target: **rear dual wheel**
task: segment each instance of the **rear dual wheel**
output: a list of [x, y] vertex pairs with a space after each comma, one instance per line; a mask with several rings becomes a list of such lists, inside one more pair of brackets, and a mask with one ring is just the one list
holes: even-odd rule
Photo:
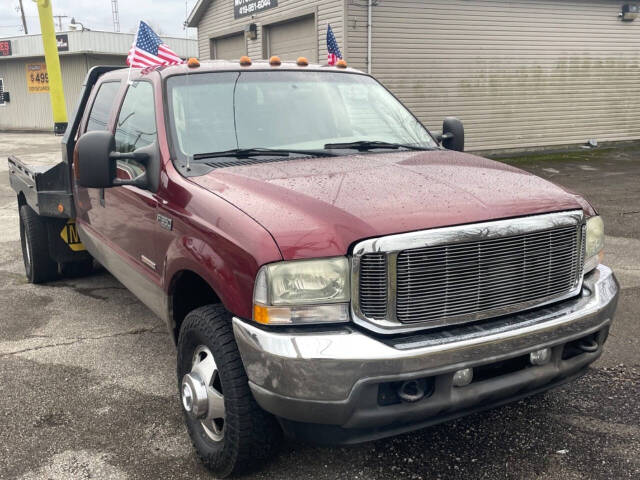
[[87, 254], [79, 260], [59, 264], [50, 257], [47, 218], [39, 216], [32, 208], [25, 204], [19, 207], [21, 246], [27, 279], [31, 283], [37, 284], [50, 282], [58, 278], [58, 266], [62, 276], [66, 278], [76, 278], [89, 275], [93, 270], [93, 258]]
[[45, 220], [41, 217], [32, 209], [28, 205], [24, 204], [19, 208], [21, 244], [26, 275], [29, 282], [35, 284], [48, 282], [53, 280], [57, 277], [58, 271], [58, 264], [52, 260], [49, 253], [47, 226]]
[[241, 473], [254, 468], [274, 455], [280, 443], [281, 431], [274, 417], [261, 409], [253, 398], [232, 330], [231, 315], [221, 305], [209, 305], [190, 312], [181, 326], [178, 344], [177, 374], [185, 422], [193, 444], [203, 464], [219, 478]]

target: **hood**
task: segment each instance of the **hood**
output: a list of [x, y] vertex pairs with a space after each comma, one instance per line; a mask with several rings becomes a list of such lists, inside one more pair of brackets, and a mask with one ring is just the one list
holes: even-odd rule
[[505, 218], [583, 208], [585, 203], [580, 197], [529, 173], [507, 165], [468, 154], [436, 150], [438, 151], [378, 153], [325, 158], [300, 159], [215, 169], [206, 175], [190, 178], [194, 182], [229, 201], [260, 223], [272, 234], [285, 259], [293, 259], [344, 255], [354, 242], [370, 237]]

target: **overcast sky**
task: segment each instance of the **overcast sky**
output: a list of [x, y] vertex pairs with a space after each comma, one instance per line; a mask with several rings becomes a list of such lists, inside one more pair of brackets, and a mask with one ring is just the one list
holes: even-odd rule
[[[187, 33], [183, 27], [183, 23], [186, 17], [185, 10], [185, 0], [119, 0], [120, 32], [134, 32], [140, 19], [150, 24], [157, 33], [165, 35], [184, 37]], [[63, 30], [69, 30], [68, 25], [72, 17], [89, 29], [113, 31], [111, 0], [52, 0], [54, 15], [65, 15], [70, 18], [62, 18]], [[0, 37], [23, 35], [18, 0], [0, 0], [1, 4], [10, 3], [10, 8], [0, 8]], [[40, 29], [36, 3], [32, 0], [23, 0], [29, 34], [40, 33]], [[189, 12], [198, 0], [187, 0], [186, 5]], [[195, 37], [195, 29], [189, 29], [189, 37]], [[55, 19], [56, 30], [58, 31], [58, 20]]]

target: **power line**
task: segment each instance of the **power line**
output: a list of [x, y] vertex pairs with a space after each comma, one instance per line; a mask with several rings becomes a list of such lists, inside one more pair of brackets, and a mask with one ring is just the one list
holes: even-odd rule
[[58, 31], [62, 31], [62, 19], [65, 18], [69, 18], [68, 16], [64, 15], [52, 15], [58, 22]]
[[28, 30], [23, 6], [23, 1], [19, 0], [19, 7], [24, 33], [25, 35], [28, 34]]

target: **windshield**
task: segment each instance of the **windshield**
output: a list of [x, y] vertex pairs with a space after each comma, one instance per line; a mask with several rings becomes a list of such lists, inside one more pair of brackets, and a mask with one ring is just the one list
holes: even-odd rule
[[172, 130], [179, 156], [186, 156], [237, 149], [265, 148], [272, 149], [321, 150], [328, 144], [373, 141], [436, 149], [437, 144], [412, 114], [381, 85], [368, 76], [335, 72], [253, 71], [249, 72], [225, 72], [174, 76], [167, 79], [167, 94]]

